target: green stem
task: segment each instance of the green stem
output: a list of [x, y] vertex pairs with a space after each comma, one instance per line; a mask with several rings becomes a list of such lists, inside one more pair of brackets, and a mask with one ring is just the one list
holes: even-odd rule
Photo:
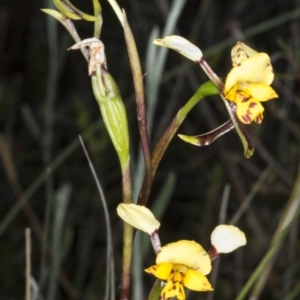
[[159, 141], [156, 146], [152, 155], [152, 179], [154, 178], [157, 168], [169, 144], [187, 115], [196, 104], [205, 97], [213, 95], [218, 94], [219, 89], [210, 81], [202, 85], [190, 99], [179, 111], [171, 123], [167, 128]]
[[[175, 117], [165, 131], [156, 146], [152, 155], [152, 176], [151, 180], [153, 180], [158, 166], [170, 142], [176, 133], [179, 127], [187, 115], [196, 104], [202, 99], [207, 96], [218, 94], [219, 92], [218, 88], [210, 81], [200, 86], [196, 92], [190, 99], [179, 111]], [[142, 190], [144, 190], [145, 180], [143, 184]], [[137, 203], [140, 204], [142, 203]]]
[[95, 17], [99, 18], [99, 21], [95, 21], [94, 24], [94, 37], [100, 39], [100, 36], [103, 22], [102, 15], [102, 9], [99, 1], [97, 0], [93, 0], [94, 14]]

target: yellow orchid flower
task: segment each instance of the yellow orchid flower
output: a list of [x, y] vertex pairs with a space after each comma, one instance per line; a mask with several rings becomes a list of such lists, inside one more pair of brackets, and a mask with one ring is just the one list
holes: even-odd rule
[[224, 95], [226, 99], [234, 102], [237, 107], [236, 113], [241, 122], [248, 124], [254, 120], [257, 123], [261, 123], [263, 119], [263, 113], [264, 109], [260, 102], [263, 102], [278, 97], [275, 91], [270, 86], [274, 78], [274, 75], [269, 56], [265, 53], [259, 53], [247, 46], [241, 42], [238, 42], [233, 48], [231, 54], [233, 67], [227, 76], [223, 91]]
[[162, 300], [168, 299], [172, 297], [176, 297], [180, 300], [185, 300], [185, 295], [184, 286], [191, 290], [198, 291], [211, 291], [213, 290], [206, 276], [211, 270], [211, 261], [209, 255], [202, 247], [202, 246], [194, 241], [184, 240], [180, 240], [180, 241], [168, 244], [161, 248], [161, 251], [157, 254], [156, 261], [156, 265], [150, 267], [144, 270], [147, 272], [162, 280], [167, 281], [161, 292], [161, 296]]

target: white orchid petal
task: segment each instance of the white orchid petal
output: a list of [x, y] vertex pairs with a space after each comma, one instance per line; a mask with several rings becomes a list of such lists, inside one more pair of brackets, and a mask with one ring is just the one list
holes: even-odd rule
[[173, 35], [172, 36], [168, 36], [162, 39], [155, 39], [153, 42], [154, 44], [172, 49], [178, 52], [184, 56], [196, 62], [200, 61], [203, 56], [202, 51], [196, 46], [184, 38], [179, 36]]
[[233, 251], [239, 247], [246, 245], [246, 239], [245, 235], [241, 230], [234, 226], [230, 225], [218, 225], [214, 230], [211, 235], [211, 241], [212, 245], [216, 248], [217, 253], [228, 253]]

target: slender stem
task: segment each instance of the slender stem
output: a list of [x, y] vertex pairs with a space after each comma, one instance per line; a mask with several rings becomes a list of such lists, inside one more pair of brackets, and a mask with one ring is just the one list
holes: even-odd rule
[[227, 100], [224, 95], [220, 91], [220, 96], [224, 103], [231, 118], [233, 124], [240, 138], [244, 148], [244, 157], [249, 158], [253, 155], [254, 151], [254, 147], [253, 146], [250, 138], [244, 124], [240, 122], [236, 115], [236, 105], [232, 102]]
[[199, 62], [198, 62], [200, 66], [204, 71], [213, 83], [218, 87], [221, 92], [225, 84], [221, 81], [221, 80], [214, 72], [204, 58], [203, 56]]
[[25, 232], [25, 236], [26, 254], [26, 300], [31, 300], [31, 230], [28, 228], [26, 228]]
[[[133, 227], [124, 221], [123, 226], [123, 254], [122, 265], [121, 288], [121, 300], [130, 300], [130, 288], [131, 262], [133, 239]], [[128, 160], [127, 167], [123, 171], [123, 203], [132, 203], [132, 189], [131, 185], [130, 164], [130, 160]]]
[[157, 230], [151, 234], [150, 238], [154, 251], [156, 255], [161, 251], [161, 244], [158, 232], [158, 230]]
[[152, 155], [152, 181], [155, 175], [159, 164], [167, 148], [182, 122], [178, 122], [178, 117], [176, 116], [172, 121], [168, 127], [167, 127], [155, 148]]
[[142, 72], [139, 57], [136, 46], [134, 38], [130, 27], [127, 20], [125, 12], [123, 10], [123, 18], [124, 24], [123, 24], [126, 43], [132, 71], [133, 76], [136, 99], [137, 113], [137, 117], [139, 129], [141, 140], [141, 145], [144, 158], [145, 166], [145, 178], [143, 186], [140, 192], [138, 202], [142, 205], [146, 205], [148, 200], [151, 188], [152, 183], [151, 168], [151, 157], [149, 144], [149, 140], [147, 128], [147, 121], [145, 104], [144, 93], [144, 88]]
[[93, 0], [94, 14], [94, 16], [99, 18], [101, 20], [94, 22], [94, 37], [100, 39], [101, 31], [103, 22], [102, 15], [102, 9], [99, 1], [97, 0]]
[[206, 82], [208, 83], [203, 84], [189, 100], [179, 111], [175, 117], [165, 131], [156, 146], [152, 155], [152, 180], [156, 172], [158, 166], [170, 142], [174, 136], [182, 122], [190, 111], [200, 100], [206, 96], [217, 94], [219, 91], [217, 87], [210, 82]]
[[223, 93], [224, 84], [221, 80], [214, 72], [204, 58], [203, 56], [199, 62], [198, 62], [200, 66], [212, 81], [219, 89], [220, 90], [219, 94], [224, 103], [229, 114], [231, 118], [233, 124], [242, 142], [244, 149], [244, 157], [249, 158], [253, 155], [254, 151], [250, 138], [244, 125], [242, 122], [240, 122], [236, 115], [236, 106], [233, 102], [229, 101], [226, 99], [224, 94]]

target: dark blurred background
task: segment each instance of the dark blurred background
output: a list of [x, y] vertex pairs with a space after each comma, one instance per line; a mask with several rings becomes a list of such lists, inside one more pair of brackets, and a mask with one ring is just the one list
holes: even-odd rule
[[[79, 134], [83, 136], [106, 197], [111, 219], [116, 267], [116, 290], [119, 286], [122, 237], [122, 224], [116, 214], [116, 207], [121, 200], [121, 175], [117, 157], [102, 122], [98, 107], [92, 93], [86, 62], [79, 51], [65, 51], [74, 43], [63, 26], [39, 9], [52, 6], [50, 1], [0, 0], [0, 142], [1, 164], [0, 199], [0, 299], [25, 299], [25, 249], [24, 228], [32, 228], [32, 274], [40, 286], [44, 299], [103, 299], [105, 280], [106, 226], [99, 195], [78, 138]], [[195, 147], [174, 137], [159, 167], [150, 197], [150, 207], [155, 206], [161, 217], [160, 235], [163, 244], [181, 239], [194, 239], [209, 249], [210, 233], [220, 220], [228, 223], [250, 194], [251, 200], [236, 224], [246, 233], [248, 244], [233, 254], [222, 256], [213, 299], [234, 299], [267, 251], [279, 222], [290, 198], [292, 190], [300, 184], [296, 180], [299, 166], [300, 116], [299, 84], [300, 2], [289, 0], [234, 0], [228, 1], [186, 1], [172, 33], [185, 37], [200, 47], [210, 65], [220, 77], [225, 78], [231, 67], [230, 50], [237, 40], [243, 41], [258, 51], [269, 53], [276, 77], [273, 86], [279, 95], [278, 99], [265, 103], [264, 121], [261, 125], [252, 124], [247, 127], [256, 151], [251, 159], [245, 159], [240, 139], [233, 130], [208, 147]], [[154, 104], [154, 114], [151, 131], [151, 148], [153, 149], [159, 138], [178, 110], [207, 79], [202, 70], [171, 50], [167, 58], [157, 100]], [[133, 84], [122, 27], [107, 1], [102, 0], [103, 24], [101, 39], [105, 45], [109, 71], [118, 84], [127, 110], [131, 135], [132, 163], [136, 164], [139, 151], [139, 137], [137, 126]], [[119, 5], [125, 9], [139, 51], [143, 72], [148, 72], [146, 61], [150, 35], [155, 27], [160, 31], [156, 37], [161, 37], [173, 4], [180, 1], [152, 0], [148, 1], [118, 0]], [[260, 299], [299, 299], [285, 298], [300, 281], [299, 233], [296, 221], [291, 228], [263, 289]], [[191, 112], [180, 128], [179, 133], [193, 135], [207, 132], [227, 121], [229, 116], [219, 96], [203, 99]], [[76, 20], [75, 25], [82, 39], [93, 36], [93, 23]], [[73, 4], [82, 10], [92, 14], [92, 1], [74, 0]], [[144, 274], [145, 300], [154, 278]], [[60, 271], [57, 289], [53, 282], [53, 260]], [[55, 254], [54, 259], [43, 254], [42, 239]], [[143, 261], [143, 268], [153, 264], [155, 258], [152, 253]], [[189, 299], [207, 299], [207, 294], [191, 293]], [[20, 200], [28, 201], [21, 210], [15, 205]], [[231, 187], [227, 196], [226, 187]], [[155, 67], [155, 59], [150, 62]], [[154, 92], [148, 89], [147, 95]]]

